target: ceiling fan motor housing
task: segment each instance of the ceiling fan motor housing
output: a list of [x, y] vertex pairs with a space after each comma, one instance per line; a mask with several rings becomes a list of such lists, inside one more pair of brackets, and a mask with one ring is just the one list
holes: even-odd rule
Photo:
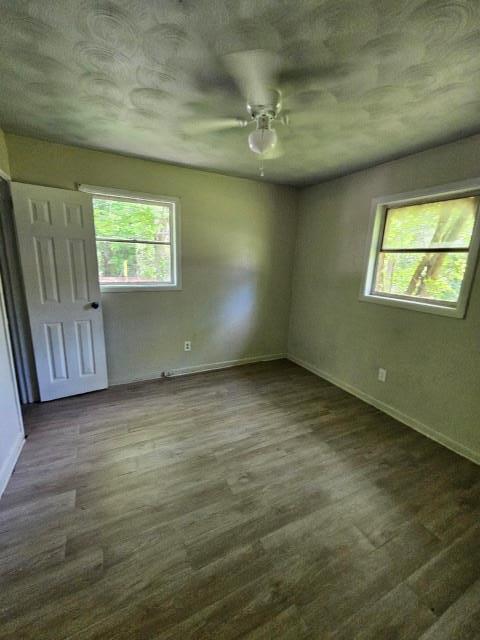
[[280, 95], [278, 91], [271, 91], [269, 100], [267, 104], [247, 104], [247, 110], [252, 118], [256, 123], [256, 127], [255, 131], [251, 132], [248, 139], [249, 146], [252, 152], [262, 155], [271, 150], [277, 143], [278, 138], [275, 129], [272, 128], [272, 123], [278, 116], [281, 107], [280, 102]]
[[280, 93], [276, 90], [269, 91], [269, 100], [264, 102], [266, 104], [261, 104], [247, 103], [247, 110], [252, 118], [258, 120], [259, 117], [268, 117], [271, 119], [276, 119], [281, 109]]

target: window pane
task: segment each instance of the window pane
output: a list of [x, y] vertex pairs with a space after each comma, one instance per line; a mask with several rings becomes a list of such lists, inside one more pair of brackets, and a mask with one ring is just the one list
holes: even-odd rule
[[389, 253], [382, 252], [379, 254], [375, 281], [375, 293], [383, 293], [450, 302], [456, 302], [458, 299], [466, 267], [468, 254], [464, 252], [460, 253]]
[[169, 207], [155, 204], [150, 204], [94, 198], [93, 202], [95, 226], [97, 237], [126, 239], [153, 240], [164, 242], [170, 242]]
[[97, 249], [100, 284], [129, 283], [134, 284], [147, 283], [171, 283], [171, 258], [169, 245], [147, 244], [121, 242], [97, 241]]
[[477, 196], [464, 198], [388, 209], [382, 248], [383, 250], [400, 249], [431, 248], [468, 248], [470, 244], [478, 201]]

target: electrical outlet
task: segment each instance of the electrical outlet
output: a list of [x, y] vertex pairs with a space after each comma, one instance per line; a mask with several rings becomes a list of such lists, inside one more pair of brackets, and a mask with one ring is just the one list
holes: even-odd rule
[[191, 351], [192, 348], [191, 341], [185, 341], [184, 344], [184, 351]]
[[382, 382], [386, 382], [387, 372], [387, 370], [383, 368], [379, 368], [378, 371], [378, 381]]

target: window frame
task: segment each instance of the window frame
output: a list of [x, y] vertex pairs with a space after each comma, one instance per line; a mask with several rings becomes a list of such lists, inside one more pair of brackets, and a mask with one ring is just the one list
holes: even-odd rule
[[372, 200], [371, 219], [369, 229], [367, 250], [359, 300], [439, 315], [457, 318], [464, 318], [466, 313], [478, 260], [480, 241], [480, 202], [477, 208], [464, 277], [457, 302], [439, 301], [423, 298], [415, 298], [399, 295], [378, 293], [374, 292], [375, 278], [379, 255], [383, 244], [383, 239], [388, 209], [398, 207], [442, 201], [471, 196], [480, 196], [480, 178], [463, 181], [426, 189], [375, 198]]
[[[140, 192], [136, 192], [81, 184], [78, 189], [91, 195], [92, 199], [92, 207], [94, 197], [107, 200], [134, 202], [147, 204], [168, 205], [170, 209], [170, 243], [157, 243], [161, 244], [169, 244], [171, 248], [172, 281], [164, 284], [157, 282], [132, 284], [134, 283], [100, 284], [101, 292], [110, 293], [139, 292], [172, 291], [182, 290], [181, 273], [181, 249], [180, 245], [181, 235], [181, 225], [180, 198]], [[95, 235], [95, 241], [106, 240]], [[139, 239], [137, 243], [143, 243]]]

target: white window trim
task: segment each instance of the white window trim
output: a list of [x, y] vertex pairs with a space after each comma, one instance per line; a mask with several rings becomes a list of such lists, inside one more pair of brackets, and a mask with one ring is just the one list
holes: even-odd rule
[[368, 247], [365, 261], [364, 276], [360, 293], [360, 300], [390, 306], [457, 318], [464, 318], [466, 313], [478, 259], [480, 240], [480, 211], [477, 211], [464, 278], [457, 303], [409, 298], [384, 294], [372, 293], [374, 284], [375, 269], [382, 239], [382, 232], [385, 222], [387, 209], [393, 206], [404, 206], [429, 202], [443, 199], [480, 195], [480, 178], [452, 183], [433, 188], [418, 190], [411, 192], [379, 197], [372, 200], [372, 208], [368, 239]]
[[135, 192], [91, 185], [79, 184], [78, 190], [89, 194], [94, 198], [95, 196], [107, 199], [129, 201], [136, 201], [140, 203], [173, 204], [174, 214], [171, 220], [171, 232], [173, 241], [170, 246], [173, 253], [172, 263], [173, 273], [173, 282], [164, 284], [159, 283], [131, 284], [100, 284], [101, 291], [107, 293], [178, 291], [182, 289], [181, 272], [181, 210], [179, 198], [148, 193]]

